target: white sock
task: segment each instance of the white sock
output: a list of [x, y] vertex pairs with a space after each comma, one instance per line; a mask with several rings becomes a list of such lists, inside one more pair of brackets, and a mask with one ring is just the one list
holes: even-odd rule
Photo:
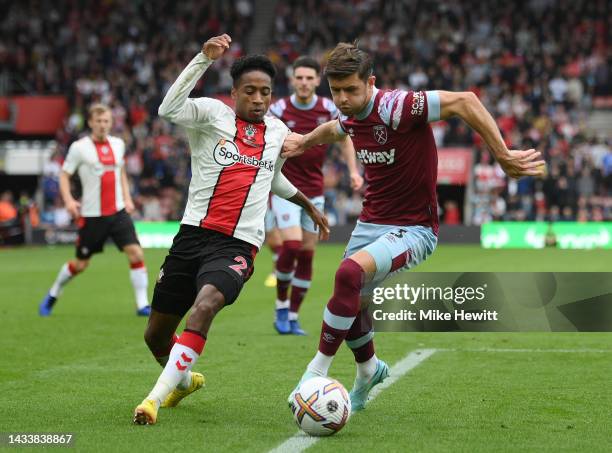
[[149, 305], [147, 292], [148, 290], [148, 275], [145, 267], [142, 267], [134, 269], [130, 269], [130, 278], [134, 291], [136, 300], [137, 308], [141, 309]]
[[[190, 385], [191, 383], [192, 373], [190, 372], [185, 374], [183, 380], [177, 384], [177, 388], [183, 390], [187, 389]], [[161, 357], [155, 357], [156, 361], [164, 368], [167, 364], [169, 357], [170, 356], [163, 356]]]
[[289, 320], [292, 321], [297, 321], [298, 319], [298, 313], [296, 312], [289, 311]]
[[357, 367], [357, 376], [356, 374], [357, 379], [369, 379], [373, 376], [376, 371], [376, 368], [378, 360], [376, 355], [374, 354], [371, 358], [364, 362], [359, 363], [359, 362], [356, 363]]
[[62, 288], [72, 279], [75, 274], [71, 274], [68, 263], [65, 263], [61, 268], [58, 274], [54, 283], [48, 293], [53, 297], [58, 298], [62, 291]]
[[328, 356], [324, 354], [319, 351], [317, 351], [316, 355], [308, 365], [306, 370], [312, 372], [315, 374], [321, 376], [327, 376], [328, 372], [333, 360], [334, 356]]
[[284, 301], [281, 301], [277, 299], [276, 302], [276, 309], [288, 309], [290, 306], [290, 302], [288, 299]]
[[192, 368], [199, 356], [194, 350], [180, 343], [175, 343], [172, 349], [167, 363], [152, 390], [146, 398], [151, 399], [161, 404], [166, 398], [178, 385], [186, 382], [190, 382], [191, 378], [190, 372]]

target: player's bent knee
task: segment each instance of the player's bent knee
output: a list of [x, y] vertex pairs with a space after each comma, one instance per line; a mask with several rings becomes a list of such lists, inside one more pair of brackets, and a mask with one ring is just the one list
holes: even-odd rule
[[363, 284], [363, 278], [364, 272], [361, 266], [353, 260], [347, 258], [342, 261], [335, 275], [336, 286], [340, 286], [346, 289], [359, 291]]
[[136, 263], [143, 262], [144, 260], [144, 254], [142, 249], [138, 246], [127, 246], [124, 250], [127, 256], [130, 263]]
[[292, 239], [294, 240], [289, 239], [283, 241], [283, 249], [292, 253], [298, 253], [302, 247], [302, 243], [301, 239]]

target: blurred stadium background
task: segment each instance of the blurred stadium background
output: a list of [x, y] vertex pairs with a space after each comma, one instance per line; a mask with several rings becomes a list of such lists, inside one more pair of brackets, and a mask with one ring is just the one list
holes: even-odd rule
[[[188, 146], [182, 133], [157, 116], [157, 108], [167, 88], [208, 37], [227, 31], [234, 39], [230, 53], [210, 68], [191, 96], [215, 96], [227, 102], [231, 83], [229, 68], [235, 58], [246, 53], [267, 53], [279, 68], [274, 97], [289, 95], [290, 63], [301, 54], [313, 55], [324, 64], [327, 52], [339, 41], [359, 40], [361, 46], [374, 54], [377, 86], [422, 89], [473, 90], [496, 118], [509, 148], [539, 148], [550, 165], [546, 178], [509, 181], [491, 160], [481, 140], [459, 120], [434, 123], [433, 128], [440, 152], [439, 197], [442, 225], [441, 242], [479, 242], [481, 225], [485, 225], [481, 239], [486, 247], [542, 247], [547, 242], [565, 247], [612, 247], [612, 230], [606, 222], [612, 218], [612, 89], [610, 39], [612, 20], [609, 0], [439, 1], [234, 0], [230, 1], [1, 1], [0, 33], [0, 243], [72, 243], [75, 228], [59, 197], [58, 177], [67, 148], [86, 131], [86, 108], [93, 100], [111, 104], [114, 117], [114, 132], [128, 143], [126, 163], [137, 208], [136, 221], [169, 221], [181, 219], [190, 175]], [[351, 193], [346, 167], [334, 147], [325, 166], [326, 210], [336, 228], [336, 239], [343, 242], [361, 208], [361, 193]], [[139, 226], [145, 245], [167, 246], [163, 227]], [[566, 241], [554, 241], [554, 234], [570, 234]], [[330, 95], [325, 79], [319, 94]], [[537, 223], [494, 224], [498, 221]]]

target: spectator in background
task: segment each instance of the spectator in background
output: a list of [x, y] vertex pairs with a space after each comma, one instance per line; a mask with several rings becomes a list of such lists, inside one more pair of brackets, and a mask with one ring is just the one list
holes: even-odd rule
[[604, 195], [612, 196], [612, 149], [608, 147], [607, 151], [602, 160], [602, 172], [604, 180], [603, 184], [605, 189], [604, 191]]
[[0, 223], [6, 225], [15, 223], [18, 219], [18, 212], [13, 202], [13, 194], [9, 191], [5, 191], [0, 194]]
[[457, 225], [461, 223], [460, 219], [461, 217], [459, 209], [457, 202], [451, 200], [447, 200], [444, 204], [444, 214], [443, 223], [450, 225]]

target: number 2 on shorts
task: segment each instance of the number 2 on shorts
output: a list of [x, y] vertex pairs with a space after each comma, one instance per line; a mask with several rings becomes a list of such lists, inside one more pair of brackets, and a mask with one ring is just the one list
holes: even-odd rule
[[230, 264], [229, 268], [237, 272], [240, 276], [244, 276], [243, 272], [241, 271], [246, 270], [248, 266], [246, 261], [244, 257], [240, 256], [236, 256], [233, 260], [239, 264], [231, 265]]

